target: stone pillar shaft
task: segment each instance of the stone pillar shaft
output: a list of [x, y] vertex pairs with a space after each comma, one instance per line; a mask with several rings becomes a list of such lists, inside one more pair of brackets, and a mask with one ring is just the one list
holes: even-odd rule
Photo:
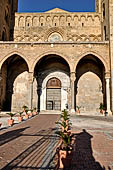
[[75, 89], [74, 85], [75, 79], [75, 72], [72, 72], [70, 76], [71, 84], [71, 113], [74, 113], [75, 111]]
[[33, 73], [30, 72], [29, 75], [29, 108], [32, 109], [32, 105], [33, 106], [32, 104], [33, 96], [33, 82], [34, 76], [33, 78]]
[[106, 105], [107, 109], [106, 107], [107, 110], [105, 110], [109, 113], [107, 114], [111, 114], [110, 107], [110, 78], [106, 78], [105, 81], [106, 79], [106, 103], [107, 107]]

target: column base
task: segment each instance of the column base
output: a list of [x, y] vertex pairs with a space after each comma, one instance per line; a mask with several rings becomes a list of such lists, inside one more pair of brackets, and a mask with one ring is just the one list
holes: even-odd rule
[[112, 112], [109, 110], [107, 110], [108, 114], [108, 116], [112, 116]]
[[75, 114], [75, 109], [71, 109], [71, 114]]

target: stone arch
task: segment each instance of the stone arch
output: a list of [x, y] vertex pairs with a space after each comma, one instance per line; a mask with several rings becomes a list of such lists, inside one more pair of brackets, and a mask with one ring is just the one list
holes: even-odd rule
[[51, 26], [52, 24], [52, 19], [50, 15], [49, 14], [46, 18], [46, 24], [47, 26]]
[[59, 26], [59, 16], [55, 15], [53, 16], [52, 25], [55, 26]]
[[19, 19], [19, 27], [25, 27], [25, 20], [24, 16], [20, 16]]
[[32, 26], [32, 20], [31, 16], [27, 16], [25, 20], [25, 26], [28, 27]]
[[10, 53], [3, 58], [0, 63], [0, 70], [1, 70], [3, 63], [10, 57], [14, 55], [17, 55], [24, 59], [27, 64], [28, 68], [29, 71], [30, 65], [29, 67], [29, 63], [25, 56], [19, 52], [15, 51], [14, 51]]
[[64, 24], [66, 21], [66, 17], [63, 15], [61, 15], [59, 19], [60, 23], [60, 26], [64, 26]]
[[54, 27], [55, 28], [51, 28], [47, 30], [44, 38], [46, 40], [46, 42], [51, 34], [56, 32], [57, 33], [61, 35], [64, 41], [65, 35], [63, 34], [65, 34], [63, 29]]
[[30, 72], [34, 72], [35, 67], [39, 60], [43, 58], [45, 56], [54, 54], [55, 55], [59, 56], [65, 60], [69, 66], [70, 70], [71, 73], [73, 69], [73, 65], [72, 67], [71, 63], [66, 55], [62, 54], [59, 53], [54, 51], [49, 51], [51, 52], [47, 52], [40, 55], [41, 56], [36, 57], [36, 59], [33, 64], [30, 70], [32, 71]]
[[32, 20], [33, 26], [33, 27], [37, 27], [39, 23], [39, 18], [36, 16], [34, 16]]
[[[75, 106], [82, 104], [82, 108], [83, 106], [88, 109], [86, 109], [87, 111], [89, 110], [90, 112], [93, 107], [93, 103], [95, 105], [96, 103], [96, 112], [99, 107], [99, 103], [101, 102], [105, 104], [103, 105], [106, 105], [106, 98], [105, 73], [107, 72], [108, 68], [103, 58], [92, 52], [90, 52], [80, 57], [77, 61], [75, 69], [76, 74], [75, 87]], [[99, 89], [99, 83], [101, 86], [101, 91], [97, 93], [97, 89]], [[100, 95], [102, 97], [99, 99], [100, 98], [96, 97]], [[83, 77], [84, 77], [82, 81], [79, 80]], [[79, 100], [76, 98], [80, 98], [83, 100]], [[86, 104], [87, 102], [88, 106], [86, 107], [85, 103]], [[87, 75], [85, 78], [84, 75]], [[94, 86], [94, 87], [92, 86], [93, 84]], [[83, 83], [84, 81], [84, 85]], [[78, 100], [78, 102], [76, 101]], [[90, 101], [91, 99], [91, 103]], [[96, 94], [98, 95], [95, 95]]]
[[[48, 104], [46, 105], [50, 100], [50, 98], [47, 99], [49, 100], [45, 100], [47, 95], [45, 89], [46, 91], [46, 83], [44, 82], [47, 82], [48, 78], [57, 77], [61, 82], [63, 81], [61, 90], [62, 95], [61, 96], [62, 100], [60, 109], [64, 109], [67, 102], [67, 100], [69, 96], [67, 92], [70, 87], [70, 67], [66, 60], [61, 56], [63, 55], [58, 55], [58, 53], [56, 54], [52, 52], [50, 55], [50, 51], [47, 56], [47, 53], [41, 57], [36, 61], [34, 62], [36, 63], [34, 66], [34, 77], [36, 78], [37, 82], [37, 90], [38, 98], [36, 99], [37, 101], [38, 110], [46, 110]], [[56, 97], [53, 97], [51, 99], [52, 103], [54, 103], [56, 108], [56, 104], [55, 104], [57, 101]], [[54, 90], [52, 91], [50, 87], [49, 91], [51, 95], [52, 94], [54, 93], [54, 96], [55, 96], [57, 89], [55, 92]], [[64, 98], [66, 99], [63, 99]]]
[[87, 21], [86, 20], [86, 16], [85, 15], [81, 15], [80, 17], [80, 21], [83, 22]]
[[[1, 102], [2, 110], [5, 111], [11, 111], [13, 108], [12, 101], [13, 103], [14, 87], [14, 82], [16, 78], [20, 75], [22, 75], [26, 70], [28, 74], [29, 72], [29, 68], [27, 63], [25, 59], [17, 52], [12, 52], [14, 53], [11, 53], [2, 60], [0, 64], [2, 80], [1, 83], [2, 92], [1, 95]], [[21, 100], [21, 98], [15, 98], [16, 101]], [[17, 83], [21, 84], [21, 80]]]
[[99, 55], [94, 52], [90, 51], [91, 52], [87, 52], [83, 54], [80, 56], [79, 57], [77, 61], [74, 66], [74, 70], [76, 70], [76, 68], [80, 60], [84, 57], [88, 55], [92, 55], [98, 58], [99, 60], [100, 58], [100, 60], [103, 64], [105, 68], [105, 72], [109, 72], [109, 68], [107, 64], [103, 58], [103, 57]]
[[39, 22], [40, 26], [45, 26], [45, 17], [44, 16], [40, 16], [39, 18]]

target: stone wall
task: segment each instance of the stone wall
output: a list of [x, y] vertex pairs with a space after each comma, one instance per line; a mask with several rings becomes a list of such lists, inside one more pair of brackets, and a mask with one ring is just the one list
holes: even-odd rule
[[1, 0], [0, 3], [0, 40], [5, 41], [10, 40], [12, 35], [10, 34], [13, 34], [14, 24], [15, 20], [14, 19], [14, 14], [17, 10], [18, 4], [18, 0], [12, 1], [13, 0], [8, 1], [10, 0]]
[[84, 74], [80, 79], [77, 86], [77, 106], [81, 106], [80, 107], [81, 112], [93, 111], [92, 114], [96, 113], [94, 112], [99, 112], [100, 103], [103, 103], [103, 99], [102, 86], [101, 80], [93, 73], [92, 72], [88, 72]]
[[16, 13], [15, 16], [15, 22], [14, 37], [14, 41], [37, 41], [41, 42], [42, 41], [49, 41], [49, 36], [50, 38], [51, 34], [56, 33], [60, 35], [58, 36], [63, 38], [54, 37], [50, 40], [52, 41], [56, 38], [57, 41], [102, 41], [101, 28], [101, 14], [97, 13], [72, 13], [59, 9], [54, 9], [43, 13]]

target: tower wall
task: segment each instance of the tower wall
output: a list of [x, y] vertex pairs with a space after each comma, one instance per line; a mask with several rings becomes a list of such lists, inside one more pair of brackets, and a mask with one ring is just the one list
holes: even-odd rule
[[14, 14], [17, 10], [18, 4], [18, 0], [1, 0], [0, 3], [0, 38], [1, 42], [2, 40], [4, 41], [12, 39], [11, 37], [11, 33], [12, 31], [10, 30], [13, 30], [14, 24], [14, 20], [15, 22], [14, 18]]

